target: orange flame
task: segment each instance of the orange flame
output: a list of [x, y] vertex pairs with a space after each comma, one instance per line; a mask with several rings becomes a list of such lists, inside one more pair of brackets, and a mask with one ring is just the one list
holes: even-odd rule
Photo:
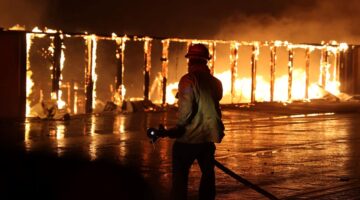
[[30, 115], [30, 106], [32, 102], [31, 101], [30, 96], [32, 93], [32, 88], [34, 85], [34, 83], [32, 79], [32, 74], [30, 62], [30, 52], [34, 37], [34, 34], [30, 33], [27, 33], [26, 36], [26, 50], [27, 54], [26, 69], [26, 117], [29, 117]]
[[[252, 82], [250, 77], [245, 77], [236, 79], [235, 84], [235, 96], [233, 96], [233, 103], [241, 103], [250, 102], [251, 98], [251, 86]], [[293, 73], [292, 94], [292, 100], [306, 100], [305, 97], [305, 72], [300, 69], [294, 69]], [[275, 79], [275, 84], [274, 97], [274, 101], [283, 102], [288, 102], [288, 75], [284, 75]], [[270, 101], [270, 83], [261, 76], [256, 76], [256, 101], [261, 102]], [[223, 90], [224, 96], [221, 103], [231, 103], [231, 74], [230, 70], [221, 73], [213, 75], [218, 78], [222, 82], [223, 86]], [[316, 83], [312, 83], [309, 87], [309, 99], [314, 99], [323, 97], [325, 95], [323, 89]], [[167, 102], [170, 104], [174, 104], [176, 101], [174, 92], [170, 92], [176, 90], [177, 90], [178, 83], [172, 83], [167, 86]], [[328, 87], [324, 89], [334, 95], [340, 94], [339, 89], [340, 83], [335, 81], [329, 81], [327, 86]]]

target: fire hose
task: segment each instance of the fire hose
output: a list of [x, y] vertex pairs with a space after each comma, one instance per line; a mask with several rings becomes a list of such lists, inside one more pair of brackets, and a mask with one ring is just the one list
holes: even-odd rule
[[[216, 160], [214, 160], [215, 164], [215, 166], [231, 177], [240, 182], [247, 187], [254, 190], [259, 193], [271, 200], [279, 200], [278, 198], [269, 192], [263, 189], [257, 185], [251, 182], [237, 174]], [[161, 125], [160, 124], [159, 129], [153, 128], [151, 128], [147, 129], [147, 136], [151, 139], [151, 143], [154, 145], [158, 138], [167, 136], [165, 133], [165, 128]]]
[[243, 178], [226, 167], [216, 160], [215, 161], [215, 166], [217, 167], [225, 173], [227, 174], [236, 180], [240, 182], [246, 186], [250, 188], [263, 195], [271, 200], [278, 200], [278, 198], [274, 196], [274, 195], [258, 186], [258, 185], [252, 183], [246, 179]]

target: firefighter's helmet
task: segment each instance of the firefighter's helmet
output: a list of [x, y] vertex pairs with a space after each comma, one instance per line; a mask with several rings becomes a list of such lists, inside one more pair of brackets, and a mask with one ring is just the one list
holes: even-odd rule
[[187, 58], [199, 58], [209, 60], [211, 59], [211, 56], [207, 47], [203, 44], [191, 44], [189, 47], [187, 54], [184, 56]]

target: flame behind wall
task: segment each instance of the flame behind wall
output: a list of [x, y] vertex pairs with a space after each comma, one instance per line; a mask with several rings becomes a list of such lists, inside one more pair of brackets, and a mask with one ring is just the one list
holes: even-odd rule
[[[338, 67], [336, 56], [338, 52], [346, 50], [347, 45], [334, 43], [319, 45], [303, 45], [291, 44], [285, 41], [267, 42], [251, 42], [239, 41], [235, 46], [238, 50], [234, 51], [234, 41], [206, 40], [198, 40], [169, 38], [170, 43], [169, 52], [169, 73], [166, 92], [167, 96], [167, 103], [175, 103], [174, 97], [178, 79], [186, 73], [187, 66], [184, 56], [189, 42], [198, 42], [208, 44], [215, 44], [216, 58], [214, 62], [214, 75], [222, 81], [224, 89], [224, 97], [221, 103], [238, 103], [260, 101], [271, 101], [270, 83], [269, 79], [271, 75], [270, 64], [276, 64], [275, 72], [273, 101], [289, 101], [319, 98], [327, 92], [335, 94], [339, 92], [339, 82], [336, 66]], [[161, 60], [149, 59], [149, 54], [144, 58], [152, 62], [143, 63], [145, 52], [143, 44], [150, 41], [148, 37], [142, 38], [134, 37], [132, 42], [126, 42], [127, 47], [131, 47], [131, 44], [139, 44], [137, 49], [132, 56], [125, 56], [125, 80], [124, 85], [128, 92], [124, 99], [141, 99], [145, 97], [140, 95], [136, 96], [133, 90], [144, 91], [144, 78], [141, 74], [148, 70], [152, 73], [151, 84], [161, 88], [162, 78]], [[108, 65], [109, 61], [103, 61], [99, 66], [98, 55], [113, 55], [108, 58], [114, 59], [117, 55], [113, 47], [111, 51], [101, 52], [97, 50], [98, 45], [108, 41], [115, 45], [114, 39], [109, 37], [102, 37], [94, 35], [79, 36], [88, 40], [82, 45], [88, 52], [83, 59], [87, 56], [86, 77], [90, 82], [85, 84], [83, 91], [90, 92], [87, 88], [90, 83], [92, 91], [91, 100], [92, 109], [97, 109], [98, 94], [111, 92], [108, 96], [112, 97], [114, 90], [104, 89], [110, 92], [103, 92], [104, 86], [101, 92], [97, 91], [98, 85], [97, 81], [98, 77], [102, 77], [111, 82], [115, 81], [115, 74], [111, 75], [109, 68], [117, 68], [116, 64]], [[34, 50], [34, 38], [28, 37], [32, 41], [28, 41], [28, 73], [32, 72], [30, 66], [35, 66], [30, 61], [30, 51], [38, 52], [45, 58], [54, 57], [53, 38], [51, 35], [47, 40], [43, 41], [42, 48]], [[65, 60], [66, 49], [61, 46], [60, 66], [61, 74], [59, 82], [60, 88], [57, 98], [59, 107], [63, 101], [62, 83], [68, 78], [61, 73], [68, 68], [72, 70], [67, 74], [75, 72], [74, 66], [66, 66], [69, 61]], [[45, 80], [40, 93], [40, 100], [49, 96], [47, 90], [51, 84], [47, 84], [54, 78], [49, 72], [54, 68], [44, 67], [39, 71], [44, 74], [40, 76]], [[162, 103], [162, 90], [155, 90], [151, 89], [150, 100], [156, 103]], [[306, 57], [307, 49], [311, 49], [310, 61], [313, 71], [305, 73]], [[161, 57], [161, 49], [160, 40], [151, 51], [151, 55]], [[276, 55], [276, 62], [270, 59], [270, 49], [275, 45], [278, 49]], [[30, 33], [41, 39], [46, 38], [46, 33]], [[310, 80], [308, 87], [308, 97], [306, 90], [306, 79]], [[131, 66], [131, 60], [138, 62], [137, 66]], [[103, 97], [103, 103], [112, 99], [108, 97]], [[47, 43], [50, 48], [44, 52]], [[101, 65], [103, 69], [103, 73], [98, 70]], [[70, 91], [65, 95], [69, 100]], [[80, 90], [78, 83], [75, 90]], [[76, 68], [84, 68], [84, 66], [77, 66]], [[63, 85], [69, 87], [69, 83]], [[124, 56], [129, 52], [125, 51]], [[323, 52], [327, 52], [326, 57]], [[38, 62], [43, 64], [48, 65], [43, 62]], [[139, 72], [131, 75], [135, 71]], [[34, 78], [29, 75], [29, 79]], [[28, 93], [28, 98], [32, 95]], [[68, 99], [67, 104], [70, 104]]]

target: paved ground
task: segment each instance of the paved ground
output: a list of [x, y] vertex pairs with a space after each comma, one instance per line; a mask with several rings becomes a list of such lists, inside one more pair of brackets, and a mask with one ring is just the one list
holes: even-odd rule
[[[75, 117], [68, 121], [39, 121], [33, 120], [24, 124], [1, 124], [1, 133], [13, 133], [23, 137], [16, 141], [16, 146], [11, 143], [11, 151], [2, 151], [2, 156], [6, 161], [1, 168], [0, 199], [13, 199], [19, 197], [32, 197], [47, 199], [107, 199], [111, 197], [118, 199], [167, 199], [171, 178], [171, 150], [172, 140], [162, 138], [154, 147], [147, 139], [145, 133], [146, 127], [157, 126], [160, 122], [171, 127], [175, 122], [175, 111], [163, 112], [137, 113], [119, 115], [107, 114]], [[360, 128], [359, 113], [335, 114], [331, 113], [298, 115], [288, 115], [231, 109], [227, 109], [222, 112], [227, 133], [222, 143], [217, 145], [216, 159], [237, 174], [261, 187], [281, 199], [360, 199], [360, 135], [358, 129]], [[247, 188], [217, 168], [217, 199], [223, 200], [238, 199], [266, 199], [261, 195]], [[191, 170], [189, 185], [190, 199], [196, 199], [200, 173], [196, 163]]]

